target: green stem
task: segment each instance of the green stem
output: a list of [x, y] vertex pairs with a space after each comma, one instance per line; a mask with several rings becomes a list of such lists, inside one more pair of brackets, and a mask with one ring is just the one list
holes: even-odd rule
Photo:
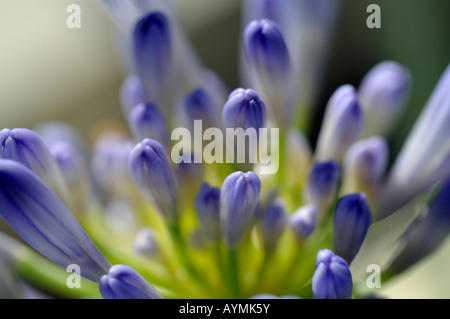
[[286, 137], [286, 133], [282, 131], [280, 131], [279, 150], [279, 158], [278, 160], [279, 162], [277, 174], [277, 183], [280, 188], [286, 183], [284, 183], [285, 161], [285, 155]]
[[230, 288], [231, 297], [237, 299], [241, 297], [238, 269], [238, 263], [237, 248], [227, 248], [228, 276], [228, 277]]

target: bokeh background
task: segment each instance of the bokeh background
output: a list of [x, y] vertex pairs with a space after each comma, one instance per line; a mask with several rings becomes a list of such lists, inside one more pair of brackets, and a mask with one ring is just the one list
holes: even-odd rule
[[[93, 0], [0, 0], [0, 128], [26, 127], [31, 128], [37, 123], [49, 120], [63, 120], [73, 125], [88, 142], [95, 123], [107, 119], [123, 121], [119, 106], [118, 91], [125, 74], [119, 57], [112, 23], [103, 10]], [[389, 141], [393, 152], [399, 148], [441, 74], [450, 61], [450, 0], [343, 0], [340, 18], [335, 30], [327, 70], [316, 106], [316, 123], [322, 116], [324, 107], [331, 94], [338, 86], [347, 83], [357, 86], [366, 72], [378, 62], [388, 59], [397, 61], [410, 69], [413, 76], [413, 92], [408, 105], [395, 130], [395, 137]], [[218, 73], [232, 90], [239, 86], [238, 71], [238, 49], [240, 38], [240, 0], [174, 0], [184, 21], [187, 32], [205, 65]], [[450, 298], [450, 239], [428, 259], [418, 264], [401, 276], [382, 286], [378, 293], [387, 297], [404, 298]], [[66, 8], [71, 2], [81, 6], [81, 29], [67, 29], [66, 24]], [[366, 25], [366, 8], [371, 2], [381, 6], [381, 29], [368, 29]], [[313, 129], [311, 137], [314, 143], [315, 134]]]

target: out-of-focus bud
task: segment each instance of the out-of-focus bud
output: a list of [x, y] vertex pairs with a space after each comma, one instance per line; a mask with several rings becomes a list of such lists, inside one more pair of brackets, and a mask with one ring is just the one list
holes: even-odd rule
[[335, 161], [325, 162], [315, 163], [309, 175], [304, 195], [306, 202], [316, 205], [321, 213], [326, 213], [335, 198], [339, 180], [339, 167]]
[[220, 189], [215, 187], [211, 187], [208, 183], [203, 183], [195, 199], [195, 209], [201, 231], [204, 239], [213, 242], [217, 242], [220, 238], [220, 214], [219, 216], [220, 208]]
[[141, 79], [135, 75], [131, 75], [126, 78], [121, 87], [120, 94], [120, 102], [123, 114], [128, 119], [129, 114], [133, 108], [137, 105], [146, 101], [145, 89], [144, 88]]
[[313, 233], [316, 228], [318, 220], [318, 209], [313, 205], [308, 205], [299, 208], [291, 215], [289, 220], [290, 226], [296, 238], [299, 242], [303, 242], [305, 240]]
[[287, 222], [287, 214], [285, 206], [283, 202], [279, 198], [271, 203], [266, 207], [262, 213], [260, 225], [262, 239], [264, 247], [266, 252], [270, 252], [274, 250], [286, 226]]
[[154, 256], [158, 251], [158, 246], [156, 240], [154, 231], [148, 227], [144, 227], [137, 234], [133, 243], [133, 250], [138, 254], [145, 256]]

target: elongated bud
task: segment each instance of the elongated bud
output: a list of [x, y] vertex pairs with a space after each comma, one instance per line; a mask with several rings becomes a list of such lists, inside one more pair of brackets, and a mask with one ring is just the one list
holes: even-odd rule
[[333, 201], [336, 195], [337, 188], [339, 181], [339, 167], [336, 162], [330, 161], [326, 162], [315, 163], [309, 175], [304, 195], [306, 202], [311, 203], [317, 206], [321, 212], [325, 212]]
[[386, 217], [400, 208], [422, 191], [442, 179], [450, 175], [450, 128], [448, 124], [450, 120], [450, 65], [448, 65], [421, 113], [398, 156], [391, 170], [387, 186], [384, 188], [384, 192], [375, 209], [375, 215], [377, 219]]
[[389, 153], [387, 142], [381, 137], [376, 136], [368, 139], [359, 141], [352, 145], [347, 152], [344, 158], [344, 173], [342, 190], [343, 194], [358, 192], [365, 192], [368, 196], [372, 194], [382, 177], [386, 168], [388, 159], [388, 151]]
[[315, 230], [317, 226], [318, 218], [319, 213], [317, 207], [313, 205], [308, 205], [298, 208], [290, 217], [289, 224], [296, 238], [300, 242], [302, 242], [308, 238]]
[[263, 94], [275, 116], [277, 123], [280, 128], [284, 128], [288, 127], [292, 114], [292, 108], [293, 86], [291, 70], [291, 63], [287, 47], [282, 33], [279, 27], [273, 20], [263, 19], [259, 21], [252, 21], [246, 28], [244, 32], [244, 48], [250, 68], [252, 84]]
[[134, 32], [134, 50], [137, 70], [143, 82], [147, 95], [147, 100], [156, 103], [161, 106], [165, 115], [170, 114], [171, 105], [166, 103], [168, 96], [173, 67], [172, 36], [168, 21], [164, 13], [158, 12], [152, 12], [137, 22]]
[[82, 213], [86, 211], [88, 203], [91, 200], [90, 193], [92, 191], [89, 178], [89, 174], [87, 164], [82, 156], [75, 147], [67, 142], [60, 142], [51, 146], [50, 151], [58, 166], [61, 172], [68, 189], [70, 197], [70, 207], [72, 212], [77, 213]]
[[141, 103], [132, 108], [129, 117], [129, 126], [134, 136], [138, 140], [142, 140], [146, 138], [154, 139], [163, 145], [168, 150], [170, 147], [169, 133], [167, 124], [163, 116], [155, 105], [148, 103]]
[[141, 80], [137, 75], [131, 75], [126, 78], [121, 87], [120, 92], [120, 102], [123, 114], [127, 120], [130, 113], [133, 108], [137, 105], [146, 101], [145, 89]]
[[65, 203], [69, 203], [69, 198], [66, 186], [60, 171], [48, 148], [43, 140], [34, 132], [30, 130], [22, 128], [17, 128], [12, 130], [4, 129], [0, 132], [0, 145], [1, 149], [0, 158], [13, 160], [27, 167], [55, 192]]
[[449, 212], [450, 202], [450, 180], [446, 180], [439, 192], [431, 201], [425, 212], [412, 222], [401, 236], [398, 241], [402, 248], [389, 267], [388, 274], [397, 274], [402, 272], [434, 251], [447, 239], [450, 232], [450, 216]]
[[357, 193], [344, 196], [337, 203], [334, 215], [334, 251], [349, 263], [351, 262], [358, 252], [366, 236], [371, 223], [371, 213], [367, 203], [366, 196], [362, 193]]
[[154, 256], [158, 251], [158, 246], [156, 240], [154, 231], [148, 227], [144, 227], [137, 234], [133, 243], [133, 250], [137, 253], [144, 256]]
[[227, 246], [232, 247], [240, 243], [255, 210], [259, 198], [261, 187], [260, 179], [255, 173], [251, 172], [244, 173], [239, 171], [231, 174], [225, 179], [222, 185], [220, 197], [220, 215], [222, 236]]
[[361, 135], [363, 127], [363, 113], [361, 109], [357, 98], [357, 94], [353, 86], [349, 85], [344, 85], [337, 89], [330, 99], [328, 103], [318, 140], [318, 144], [316, 152], [316, 159], [321, 161], [334, 160], [339, 163], [347, 150]]
[[144, 139], [141, 143], [137, 144], [130, 154], [129, 159], [129, 167], [132, 177], [142, 194], [150, 204], [152, 204], [169, 223], [175, 221], [176, 217], [176, 189], [175, 180], [168, 156], [161, 144], [156, 141], [149, 139]]
[[397, 63], [392, 61], [385, 61], [372, 68], [362, 81], [358, 91], [360, 102], [366, 118], [371, 119], [366, 122], [364, 130], [364, 136], [379, 135], [384, 135], [389, 132], [397, 117], [409, 96], [411, 85], [411, 76], [409, 70]]
[[351, 299], [352, 293], [352, 276], [346, 261], [328, 249], [325, 249], [318, 252], [316, 263], [316, 270], [313, 277], [312, 283], [313, 295], [315, 299]]
[[195, 209], [198, 220], [203, 237], [208, 240], [214, 242], [220, 240], [220, 189], [215, 187], [211, 187], [208, 183], [203, 183], [195, 199]]
[[270, 252], [274, 250], [284, 230], [287, 223], [287, 212], [284, 203], [280, 200], [274, 200], [263, 212], [261, 218], [261, 233], [264, 247], [267, 252]]
[[10, 160], [0, 160], [0, 214], [15, 231], [31, 246], [43, 255], [57, 264], [65, 268], [72, 263], [80, 266], [82, 276], [93, 281], [99, 281], [101, 276], [107, 272], [110, 265], [71, 213], [49, 188], [26, 167]]
[[192, 122], [195, 120], [202, 120], [202, 127], [205, 129], [211, 127], [219, 127], [219, 122], [220, 114], [219, 109], [214, 99], [203, 89], [199, 88], [190, 92], [187, 97], [185, 102], [185, 106], [186, 112], [189, 118]]
[[114, 265], [109, 269], [109, 273], [101, 277], [99, 289], [101, 294], [104, 299], [162, 299], [161, 295], [134, 269], [125, 265]]

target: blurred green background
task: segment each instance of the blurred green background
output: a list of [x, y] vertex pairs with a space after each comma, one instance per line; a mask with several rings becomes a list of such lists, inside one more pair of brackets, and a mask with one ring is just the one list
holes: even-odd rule
[[[94, 124], [107, 118], [123, 121], [118, 101], [119, 88], [124, 75], [114, 38], [114, 29], [110, 20], [93, 0], [0, 0], [0, 128], [31, 127], [36, 123], [46, 120], [63, 120], [73, 124], [87, 140]], [[320, 123], [324, 107], [329, 97], [338, 86], [347, 83], [357, 86], [364, 75], [373, 65], [385, 59], [395, 60], [409, 68], [413, 76], [413, 90], [411, 99], [391, 141], [392, 151], [398, 150], [444, 69], [450, 61], [450, 0], [343, 0], [340, 18], [335, 30], [326, 73], [319, 98], [316, 103], [316, 122]], [[240, 0], [175, 0], [185, 24], [187, 32], [205, 65], [220, 74], [231, 89], [239, 86], [238, 71], [238, 46], [240, 39]], [[429, 259], [415, 266], [402, 276], [383, 286], [379, 293], [388, 297], [419, 298], [450, 298], [450, 240]], [[81, 6], [82, 29], [67, 29], [66, 24], [66, 6], [75, 2]], [[373, 2], [381, 6], [381, 29], [368, 29], [366, 25], [366, 7]]]

